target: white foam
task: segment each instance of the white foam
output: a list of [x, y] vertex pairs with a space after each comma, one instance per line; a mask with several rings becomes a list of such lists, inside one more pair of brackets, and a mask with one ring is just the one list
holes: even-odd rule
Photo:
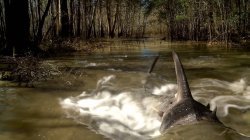
[[[75, 119], [77, 122], [85, 124], [99, 133], [102, 134], [111, 139], [128, 140], [126, 139], [135, 140], [154, 138], [160, 135], [159, 128], [161, 123], [157, 114], [153, 108], [159, 105], [159, 98], [162, 96], [169, 96], [169, 93], [173, 94], [176, 90], [176, 84], [167, 84], [153, 88], [152, 94], [145, 94], [144, 89], [134, 89], [130, 91], [127, 89], [124, 91], [116, 89], [112, 86], [116, 76], [114, 75], [109, 75], [98, 80], [96, 89], [90, 94], [84, 92], [76, 97], [70, 97], [60, 101], [62, 106], [65, 110], [69, 117]], [[250, 109], [250, 88], [244, 79], [241, 79], [234, 82], [230, 82], [214, 79], [203, 79], [194, 86], [200, 88], [194, 91], [196, 98], [202, 98], [201, 93], [206, 94], [213, 93], [217, 97], [213, 97], [210, 102], [210, 106], [212, 110], [217, 108], [217, 116], [226, 116], [229, 112], [229, 108], [246, 109]], [[227, 91], [229, 90], [232, 94], [228, 95], [224, 95], [220, 93], [223, 89]], [[85, 117], [89, 118], [91, 123], [83, 121]]]
[[160, 87], [155, 87], [152, 94], [155, 95], [163, 95], [167, 93], [171, 93], [176, 90], [177, 86], [174, 84], [168, 84], [164, 85]]
[[[156, 101], [151, 95], [147, 96], [140, 96], [144, 93], [138, 93], [126, 91], [114, 94], [107, 90], [104, 91], [100, 90], [94, 90], [98, 92], [90, 95], [84, 92], [80, 95], [76, 97], [72, 97], [61, 100], [61, 104], [63, 108], [67, 111], [72, 111], [79, 114], [70, 115], [70, 113], [68, 117], [72, 117], [78, 121], [80, 117], [89, 116], [91, 120], [95, 122], [96, 126], [90, 126], [94, 124], [87, 124], [95, 130], [109, 138], [114, 139], [124, 140], [131, 139], [146, 139], [156, 137], [160, 135], [159, 128], [161, 123], [156, 112], [153, 111], [153, 106], [156, 105]], [[110, 85], [111, 81], [116, 77], [114, 75], [110, 75], [102, 78], [97, 83], [97, 89], [104, 86]], [[143, 92], [144, 90], [140, 91]]]
[[[228, 115], [229, 113], [229, 108], [234, 108], [242, 110], [250, 109], [250, 96], [233, 96], [228, 95], [224, 96], [218, 96], [213, 98], [210, 102], [210, 108], [211, 110], [215, 110], [216, 107], [217, 109], [217, 115], [221, 117], [224, 117]], [[232, 103], [233, 101], [234, 103], [234, 104]], [[239, 103], [241, 104], [236, 104]]]
[[[216, 79], [212, 79], [206, 78], [207, 79], [202, 79], [193, 87], [198, 87], [199, 89], [192, 93], [196, 93], [193, 95], [199, 96], [200, 94], [205, 92], [207, 94], [211, 93], [216, 94], [221, 94], [218, 96], [216, 96], [211, 99], [210, 104], [210, 109], [214, 111], [217, 107], [217, 115], [220, 117], [224, 117], [228, 115], [229, 113], [229, 109], [231, 108], [235, 108], [241, 110], [245, 110], [250, 109], [250, 86], [247, 85], [245, 78], [242, 78], [238, 80], [232, 82], [224, 81]], [[220, 90], [219, 90], [215, 88], [220, 88]], [[208, 88], [213, 88], [211, 89], [206, 89]], [[226, 95], [222, 95], [225, 94], [226, 92]]]
[[243, 78], [240, 79], [231, 83], [231, 82], [219, 80], [218, 79], [204, 78], [205, 79], [201, 79], [195, 86], [194, 84], [194, 87], [198, 87], [201, 88], [205, 86], [208, 87], [216, 87], [223, 88], [229, 90], [230, 90], [234, 93], [237, 94], [242, 93], [246, 90], [247, 86], [245, 79]]

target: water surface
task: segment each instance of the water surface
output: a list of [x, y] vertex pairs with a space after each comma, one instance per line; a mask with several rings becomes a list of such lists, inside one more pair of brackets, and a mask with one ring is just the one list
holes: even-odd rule
[[[208, 139], [214, 138], [219, 139], [250, 139], [241, 135], [250, 135], [250, 88], [249, 84], [250, 78], [250, 51], [239, 49], [209, 48], [203, 45], [189, 45], [181, 43], [170, 44], [166, 43], [148, 42], [144, 44], [136, 44], [131, 47], [124, 45], [113, 46], [106, 49], [97, 51], [94, 55], [88, 55], [81, 53], [75, 53], [48, 59], [43, 63], [48, 63], [59, 69], [61, 73], [56, 73], [59, 77], [46, 81], [42, 81], [35, 83], [35, 88], [17, 87], [15, 83], [4, 82], [0, 81], [0, 139], [3, 140], [39, 139], [43, 140], [56, 139], [66, 140], [73, 139], [89, 139], [93, 140], [112, 139], [130, 140], [139, 139]], [[237, 131], [228, 130], [219, 126], [203, 123], [174, 128], [164, 135], [160, 135], [158, 130], [160, 125], [160, 119], [156, 112], [157, 107], [164, 97], [167, 99], [173, 98], [176, 90], [176, 82], [173, 62], [171, 54], [171, 50], [175, 50], [179, 55], [183, 63], [186, 73], [194, 98], [205, 105], [209, 103], [211, 104], [210, 110], [217, 108], [217, 114], [220, 120], [227, 126], [232, 128]], [[153, 60], [156, 55], [161, 55], [151, 76], [147, 72]]]

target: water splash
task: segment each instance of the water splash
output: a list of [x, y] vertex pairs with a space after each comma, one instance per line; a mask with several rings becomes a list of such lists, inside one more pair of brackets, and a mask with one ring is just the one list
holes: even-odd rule
[[[104, 135], [109, 138], [114, 139], [126, 140], [129, 139], [149, 139], [160, 135], [159, 128], [161, 123], [159, 117], [153, 109], [155, 105], [156, 107], [158, 104], [157, 98], [151, 94], [146, 94], [143, 89], [139, 89], [131, 91], [114, 91], [111, 81], [116, 77], [114, 75], [110, 75], [102, 78], [97, 83], [97, 87], [94, 94], [89, 94], [84, 92], [80, 95], [76, 97], [72, 97], [61, 100], [62, 107], [68, 111], [68, 117], [73, 118], [78, 121], [87, 125], [96, 131]], [[82, 121], [84, 117], [89, 119], [90, 122]], [[113, 90], [110, 90], [112, 86]]]
[[[90, 93], [84, 92], [80, 95], [76, 97], [70, 97], [60, 101], [61, 104], [69, 118], [72, 118], [78, 122], [87, 125], [93, 130], [111, 139], [128, 140], [126, 139], [135, 140], [141, 140], [154, 138], [160, 136], [159, 128], [161, 123], [160, 118], [154, 108], [160, 107], [163, 100], [168, 103], [167, 100], [171, 101], [174, 97], [174, 93], [176, 92], [176, 85], [172, 84], [152, 85], [152, 83], [144, 82], [143, 83], [149, 84], [151, 88], [146, 92], [144, 88], [130, 89], [126, 88], [126, 90], [116, 88], [114, 84], [116, 81], [116, 75], [110, 75], [102, 78], [97, 82], [96, 89]], [[243, 79], [234, 82], [230, 82], [214, 79], [200, 79], [196, 82], [192, 83], [192, 86], [199, 89], [194, 89], [192, 93], [196, 99], [205, 98], [208, 103], [210, 101], [211, 109], [215, 109], [217, 106], [217, 115], [220, 117], [228, 115], [229, 111], [229, 108], [245, 109], [249, 109], [250, 97], [250, 88]], [[230, 93], [227, 95], [223, 95], [223, 92]], [[214, 93], [212, 96], [207, 94]]]
[[194, 85], [194, 87], [199, 88], [193, 92], [198, 99], [200, 95], [201, 97], [203, 93], [209, 94], [214, 96], [210, 101], [210, 109], [214, 111], [216, 107], [217, 109], [217, 115], [220, 117], [224, 117], [228, 115], [229, 113], [229, 109], [231, 108], [235, 108], [241, 110], [246, 110], [250, 109], [250, 86], [248, 86], [246, 80], [243, 78], [233, 82], [224, 81], [216, 79], [212, 79], [206, 78], [207, 79], [202, 79], [198, 80], [197, 84]]
[[247, 87], [246, 80], [243, 78], [240, 79], [231, 83], [231, 82], [219, 80], [217, 79], [205, 78], [200, 80], [199, 80], [195, 86], [193, 87], [198, 87], [203, 88], [204, 86], [207, 87], [214, 87], [221, 88], [225, 90], [230, 90], [234, 93], [232, 94], [239, 94], [245, 92], [245, 91]]
[[231, 108], [235, 108], [241, 110], [246, 110], [250, 109], [250, 96], [233, 96], [227, 95], [229, 96], [218, 96], [214, 98], [210, 101], [211, 106], [210, 109], [213, 110], [216, 108], [217, 108], [217, 115], [221, 117], [224, 117], [228, 115], [229, 113], [229, 109]]
[[165, 94], [170, 95], [172, 94], [170, 93], [174, 93], [172, 92], [177, 90], [177, 88], [176, 84], [167, 84], [165, 85], [164, 85], [160, 87], [155, 87], [152, 94], [155, 95], [167, 95]]

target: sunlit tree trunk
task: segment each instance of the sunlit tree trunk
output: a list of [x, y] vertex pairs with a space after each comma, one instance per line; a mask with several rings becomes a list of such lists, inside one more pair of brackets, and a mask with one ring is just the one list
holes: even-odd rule
[[[115, 1], [115, 2], [112, 6], [112, 0], [107, 0], [106, 3], [106, 8], [107, 16], [109, 31], [109, 36], [112, 38], [116, 37], [115, 36], [115, 31], [118, 17], [120, 8], [120, 3], [119, 3], [120, 1], [119, 0]], [[114, 9], [113, 5], [115, 5], [115, 10], [114, 12], [116, 13], [113, 13], [113, 9]]]
[[100, 37], [104, 37], [105, 36], [104, 25], [104, 20], [102, 19], [104, 19], [102, 15], [103, 15], [103, 2], [104, 4], [103, 0], [99, 0], [99, 17], [100, 15], [99, 20], [99, 27]]

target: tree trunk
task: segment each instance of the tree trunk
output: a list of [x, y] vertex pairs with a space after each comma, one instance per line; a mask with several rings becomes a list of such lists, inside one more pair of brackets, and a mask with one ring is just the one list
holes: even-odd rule
[[4, 0], [5, 10], [6, 31], [7, 47], [4, 52], [8, 55], [10, 55], [14, 49], [15, 51], [16, 49], [16, 53], [22, 55], [29, 50], [30, 50], [30, 39], [29, 41], [30, 35], [30, 25], [28, 0]]
[[248, 0], [244, 0], [244, 16], [243, 20], [244, 18], [243, 23], [243, 31], [242, 32], [245, 37], [246, 35], [246, 25], [248, 17], [247, 15], [248, 13], [247, 8], [248, 4]]
[[69, 37], [70, 33], [70, 26], [69, 19], [68, 8], [68, 4], [67, 0], [60, 0], [61, 12], [61, 35], [64, 39], [65, 38]]
[[42, 17], [41, 16], [41, 20], [39, 22], [38, 31], [36, 36], [35, 43], [34, 43], [36, 47], [39, 46], [39, 45], [41, 42], [43, 38], [43, 30], [45, 19], [47, 16], [49, 11], [50, 5], [51, 7], [52, 0], [48, 0], [47, 5]]
[[79, 38], [81, 34], [81, 0], [78, 0], [78, 4], [77, 13], [77, 25], [76, 34]]
[[61, 4], [60, 0], [55, 0], [56, 13], [56, 17], [55, 32], [56, 32], [55, 35], [58, 36], [59, 36], [61, 28], [61, 6], [60, 2]]
[[99, 11], [100, 15], [99, 19], [100, 29], [99, 28], [100, 32], [100, 37], [104, 37], [105, 35], [103, 21], [103, 16], [101, 16], [103, 11], [102, 7], [103, 9], [103, 1], [101, 0], [99, 0]]
[[119, 6], [119, 1], [116, 2], [116, 9], [114, 17], [113, 18], [112, 11], [112, 1], [108, 0], [106, 2], [106, 8], [107, 16], [109, 31], [109, 36], [112, 38], [116, 37], [115, 36], [115, 32], [116, 24], [119, 12], [119, 8], [120, 4]]
[[5, 39], [6, 41], [5, 34], [5, 26], [4, 13], [4, 9], [2, 4], [0, 1], [0, 10], [1, 8], [0, 13], [0, 51], [5, 44]]
[[238, 34], [241, 35], [241, 0], [239, 0], [237, 1], [238, 7]]
[[70, 17], [69, 28], [69, 32], [70, 36], [74, 36], [74, 14], [75, 16], [74, 7], [74, 0], [70, 0]]
[[208, 26], [209, 30], [208, 28], [209, 34], [209, 41], [211, 42], [212, 41], [212, 37], [213, 31], [212, 33], [213, 23], [213, 7], [211, 2], [209, 2], [208, 9], [209, 10], [208, 13], [209, 25]]

